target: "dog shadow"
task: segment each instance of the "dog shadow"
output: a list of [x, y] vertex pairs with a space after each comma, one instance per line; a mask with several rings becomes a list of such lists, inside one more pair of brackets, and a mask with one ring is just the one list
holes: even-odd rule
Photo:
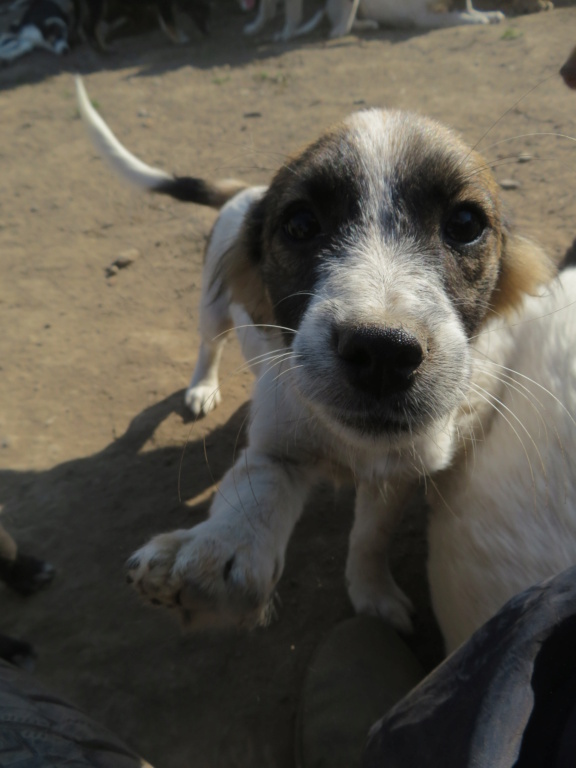
[[[270, 744], [271, 733], [289, 740], [305, 667], [327, 630], [352, 614], [344, 583], [344, 567], [353, 506], [353, 490], [338, 491], [326, 486], [314, 492], [292, 538], [278, 590], [277, 617], [269, 627], [245, 634], [229, 633], [186, 635], [169, 611], [145, 607], [125, 582], [125, 560], [154, 534], [196, 524], [205, 518], [215, 488], [241, 446], [248, 405], [241, 406], [223, 425], [215, 427], [205, 439], [194, 438], [193, 423], [188, 444], [155, 447], [155, 433], [170, 416], [188, 420], [181, 390], [137, 413], [122, 436], [92, 455], [67, 461], [45, 471], [0, 470], [0, 501], [3, 505], [2, 522], [24, 550], [53, 563], [57, 572], [52, 585], [25, 600], [0, 584], [2, 632], [31, 641], [38, 653], [37, 674], [55, 690], [110, 727], [154, 762], [170, 765], [186, 764], [193, 744], [195, 765], [210, 765], [213, 749], [234, 749], [248, 737], [256, 743]], [[431, 668], [441, 656], [439, 636], [429, 612], [424, 572], [425, 517], [417, 507], [405, 519], [394, 559], [400, 583], [415, 599], [417, 611], [416, 633], [409, 643], [427, 668]]]
[[[138, 545], [155, 532], [196, 524], [205, 516], [212, 495], [206, 492], [216, 484], [230, 465], [234, 453], [238, 451], [237, 438], [246, 419], [247, 406], [240, 407], [225, 425], [215, 427], [207, 439], [194, 439], [191, 424], [191, 439], [185, 444], [154, 448], [154, 433], [171, 414], [178, 414], [185, 423], [192, 421], [183, 404], [183, 392], [179, 391], [145, 409], [134, 417], [125, 432], [101, 451], [86, 457], [70, 460], [44, 471], [0, 470], [0, 500], [3, 524], [17, 540], [21, 548], [52, 561], [58, 566], [58, 553], [76, 548], [88, 524], [93, 527], [92, 540], [120, 535], [127, 546], [127, 555], [131, 544]], [[58, 532], [58, 547], [49, 551], [47, 544], [56, 528]], [[138, 509], [138, 521], [135, 527], [133, 517], [134, 509]], [[207, 445], [218, 447], [208, 452]]]

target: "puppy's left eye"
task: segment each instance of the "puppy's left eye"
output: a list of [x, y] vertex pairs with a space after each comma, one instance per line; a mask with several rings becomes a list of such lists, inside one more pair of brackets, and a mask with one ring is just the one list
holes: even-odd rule
[[283, 227], [283, 231], [291, 240], [302, 243], [309, 241], [316, 237], [321, 231], [321, 225], [313, 212], [307, 208], [299, 208], [291, 213], [284, 222]]
[[470, 244], [477, 240], [485, 230], [486, 225], [484, 217], [474, 208], [467, 206], [462, 206], [453, 210], [445, 223], [443, 232], [445, 240], [455, 245], [463, 245]]

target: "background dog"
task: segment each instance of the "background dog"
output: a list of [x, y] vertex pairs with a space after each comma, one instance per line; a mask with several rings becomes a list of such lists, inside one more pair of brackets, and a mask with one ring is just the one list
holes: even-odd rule
[[[277, 39], [284, 40], [309, 33], [317, 27], [324, 18], [328, 18], [331, 28], [329, 37], [336, 38], [346, 35], [353, 29], [375, 29], [380, 24], [393, 27], [437, 28], [457, 25], [498, 23], [505, 18], [503, 13], [497, 11], [491, 12], [476, 11], [473, 7], [472, 0], [466, 0], [466, 11], [449, 10], [438, 13], [432, 0], [404, 0], [400, 2], [393, 0], [327, 0], [326, 5], [308, 22], [302, 25], [303, 13], [303, 0], [285, 0], [285, 25]], [[274, 16], [276, 11], [276, 0], [261, 0], [256, 19], [244, 28], [244, 32], [249, 35], [258, 33]]]

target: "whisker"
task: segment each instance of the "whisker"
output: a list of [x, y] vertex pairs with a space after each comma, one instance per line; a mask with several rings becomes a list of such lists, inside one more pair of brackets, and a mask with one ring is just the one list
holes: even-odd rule
[[472, 384], [473, 391], [500, 415], [506, 422], [512, 430], [520, 443], [527, 460], [531, 478], [534, 502], [536, 503], [536, 481], [530, 457], [525, 445], [520, 435], [510, 420], [498, 406], [499, 404], [514, 417], [523, 428], [530, 439], [537, 452], [540, 459], [545, 477], [546, 478], [545, 468], [543, 463], [542, 458], [534, 441], [518, 417], [497, 398], [483, 388], [476, 385]]

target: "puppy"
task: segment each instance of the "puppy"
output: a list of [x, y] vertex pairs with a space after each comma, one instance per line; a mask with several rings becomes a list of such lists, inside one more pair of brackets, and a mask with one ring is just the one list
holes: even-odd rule
[[[331, 25], [330, 37], [335, 38], [347, 35], [352, 29], [359, 30], [377, 28], [379, 24], [392, 27], [438, 28], [458, 25], [498, 23], [506, 17], [500, 12], [481, 12], [474, 9], [471, 0], [466, 0], [466, 10], [463, 12], [452, 10], [445, 12], [436, 12], [432, 0], [349, 0], [327, 0], [325, 6], [306, 24], [302, 25], [303, 7], [302, 0], [285, 0], [285, 23], [282, 32], [275, 36], [277, 40], [285, 40], [311, 32], [326, 17]], [[261, 0], [257, 17], [253, 22], [245, 26], [244, 33], [250, 35], [260, 32], [267, 22], [275, 16], [276, 0]], [[357, 13], [362, 17], [359, 21], [356, 17]]]
[[140, 162], [119, 144], [93, 109], [78, 81], [79, 107], [96, 147], [118, 172], [145, 189], [221, 209], [207, 248], [200, 321], [202, 344], [186, 399], [194, 414], [207, 413], [217, 402], [217, 366], [226, 330], [251, 318], [241, 343], [259, 372], [253, 394], [247, 446], [222, 481], [207, 520], [196, 527], [156, 536], [129, 560], [130, 581], [145, 598], [177, 609], [190, 627], [252, 627], [263, 619], [283, 569], [287, 544], [312, 486], [323, 479], [348, 477], [358, 488], [345, 575], [355, 610], [381, 616], [402, 631], [410, 630], [410, 602], [389, 573], [387, 549], [395, 524], [415, 488], [424, 483], [431, 504], [429, 574], [434, 607], [450, 651], [518, 591], [576, 562], [576, 429], [571, 414], [576, 407], [576, 272], [567, 269], [558, 279], [542, 249], [515, 233], [503, 211], [498, 187], [485, 160], [448, 128], [416, 114], [376, 110], [354, 113], [280, 168], [268, 188], [174, 177]]

